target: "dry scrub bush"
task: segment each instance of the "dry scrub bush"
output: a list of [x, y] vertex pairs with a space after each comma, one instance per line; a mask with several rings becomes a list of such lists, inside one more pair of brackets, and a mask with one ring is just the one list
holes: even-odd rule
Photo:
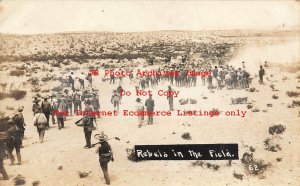
[[15, 98], [17, 100], [23, 99], [26, 95], [28, 93], [26, 91], [15, 89], [16, 90], [11, 90], [10, 95], [10, 97]]
[[11, 71], [10, 72], [10, 76], [15, 76], [19, 77], [20, 76], [25, 75], [25, 71], [21, 70], [13, 70]]

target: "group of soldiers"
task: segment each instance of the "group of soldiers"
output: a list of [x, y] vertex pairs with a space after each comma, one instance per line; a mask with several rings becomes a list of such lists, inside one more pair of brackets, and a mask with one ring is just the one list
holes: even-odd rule
[[[179, 87], [188, 87], [197, 86], [198, 76], [200, 80], [201, 78], [202, 85], [206, 86], [210, 89], [222, 89], [224, 86], [228, 89], [241, 89], [248, 88], [253, 78], [250, 77], [250, 73], [246, 69], [244, 60], [240, 68], [236, 68], [232, 66], [226, 65], [213, 66], [211, 63], [203, 60], [195, 61], [197, 60], [190, 59], [189, 55], [183, 55], [181, 58], [181, 62], [171, 62], [171, 56], [167, 55], [165, 59], [165, 64], [158, 64], [158, 67], [154, 66], [154, 57], [150, 57], [149, 66], [146, 71], [156, 71], [156, 74], [163, 74], [161, 75], [142, 76], [137, 75], [134, 77], [134, 69], [124, 70], [132, 72], [129, 77], [131, 83], [134, 83], [136, 87], [140, 87], [142, 89], [158, 86], [160, 82], [167, 82], [171, 85]], [[110, 84], [115, 82], [116, 77], [112, 74], [110, 77]], [[118, 76], [121, 85], [123, 76]], [[195, 75], [196, 72], [199, 75]]]
[[[232, 66], [226, 65], [212, 68], [210, 64], [190, 62], [184, 57], [182, 63], [176, 64], [171, 64], [170, 59], [166, 60], [167, 64], [159, 66], [159, 68], [152, 68], [157, 71], [161, 71], [178, 72], [178, 76], [171, 75], [159, 76], [138, 76], [134, 78], [132, 73], [129, 78], [131, 82], [136, 80], [136, 89], [140, 88], [144, 89], [151, 86], [155, 87], [161, 82], [169, 82], [168, 91], [173, 91], [172, 86], [185, 87], [197, 86], [197, 79], [200, 78], [203, 86], [207, 84], [209, 89], [221, 89], [225, 87], [228, 89], [241, 89], [248, 88], [251, 81], [250, 75], [246, 70], [243, 62], [242, 67], [237, 69]], [[91, 88], [84, 88], [84, 81], [79, 83], [81, 84], [80, 90], [74, 87], [75, 76], [70, 76], [69, 81], [70, 90], [59, 91], [55, 92], [50, 96], [45, 96], [41, 99], [34, 97], [32, 109], [34, 117], [34, 126], [36, 126], [39, 136], [39, 142], [43, 143], [46, 130], [50, 128], [49, 120], [52, 118], [52, 124], [58, 124], [58, 130], [65, 127], [64, 122], [67, 116], [71, 116], [79, 111], [94, 112], [100, 110], [100, 106], [98, 90]], [[26, 125], [22, 113], [24, 107], [20, 107], [17, 113], [10, 117], [5, 117], [0, 120], [0, 170], [4, 179], [9, 179], [3, 165], [3, 160], [7, 151], [11, 164], [14, 164], [15, 159], [12, 153], [15, 148], [16, 150], [18, 164], [22, 164], [20, 150], [22, 146], [22, 142]], [[107, 165], [110, 160], [114, 160], [111, 148], [107, 141], [109, 140], [103, 132], [98, 137], [100, 146], [96, 148], [99, 155], [99, 161], [107, 184], [111, 184], [108, 174]], [[97, 128], [96, 116], [87, 115], [74, 123], [83, 128], [86, 143], [85, 148], [92, 148], [95, 144], [91, 143], [92, 132]], [[154, 112], [155, 102], [150, 94], [143, 104], [140, 98], [136, 98], [136, 111]], [[124, 88], [121, 86], [122, 80], [120, 80], [120, 85], [113, 92], [111, 100], [115, 110], [119, 110], [122, 99], [121, 93]], [[198, 71], [203, 72], [208, 72], [208, 76], [187, 76], [187, 70], [194, 72]], [[174, 98], [170, 94], [167, 98], [170, 112], [174, 110]], [[263, 77], [266, 73], [261, 65], [259, 72], [260, 82], [263, 83]], [[147, 114], [147, 125], [153, 124], [153, 115]], [[141, 127], [144, 119], [144, 115], [138, 115], [138, 127]], [[111, 83], [115, 83], [115, 77], [111, 77]], [[88, 75], [90, 78], [89, 82], [92, 84], [92, 78]], [[84, 110], [82, 105], [84, 104]]]

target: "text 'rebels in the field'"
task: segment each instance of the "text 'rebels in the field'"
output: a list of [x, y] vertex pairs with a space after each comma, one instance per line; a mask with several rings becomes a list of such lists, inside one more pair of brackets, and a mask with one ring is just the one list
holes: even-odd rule
[[137, 161], [144, 160], [239, 160], [238, 151], [238, 144], [180, 144], [178, 145], [135, 145], [135, 155]]

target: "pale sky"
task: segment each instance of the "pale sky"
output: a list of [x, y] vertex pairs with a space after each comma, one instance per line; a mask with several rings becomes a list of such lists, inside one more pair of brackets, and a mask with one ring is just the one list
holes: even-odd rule
[[72, 32], [90, 31], [91, 32], [103, 31], [124, 32], [167, 30], [196, 30], [210, 29], [214, 30], [239, 29], [277, 29], [282, 28], [283, 22], [286, 27], [300, 28], [300, 1], [271, 1], [244, 1], [240, 0], [212, 1], [173, 1], [169, 0], [159, 1], [149, 1], [126, 0], [110, 1], [100, 0], [96, 1], [78, 0], [79, 1], [67, 0], [62, 1], [54, 0], [2, 0], [0, 3], [0, 33], [34, 34], [43, 33]]

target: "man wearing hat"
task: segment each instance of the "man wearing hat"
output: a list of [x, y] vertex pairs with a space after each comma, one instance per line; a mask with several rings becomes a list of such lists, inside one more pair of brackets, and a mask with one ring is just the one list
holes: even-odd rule
[[85, 148], [92, 148], [91, 141], [92, 132], [95, 128], [93, 124], [93, 121], [96, 120], [95, 116], [91, 114], [94, 110], [93, 106], [91, 105], [91, 101], [89, 100], [86, 101], [86, 106], [84, 111], [88, 113], [88, 114], [85, 118], [83, 122], [84, 133], [85, 135], [86, 143]]
[[66, 101], [66, 103], [68, 114], [69, 112], [72, 117], [73, 107], [73, 96], [68, 94], [67, 92]]
[[[99, 95], [95, 92], [94, 91], [92, 100], [91, 103], [92, 101], [92, 105], [93, 107], [95, 112], [98, 112], [100, 109]], [[101, 115], [98, 115], [98, 119], [100, 116]]]
[[136, 105], [136, 109], [139, 114], [138, 115], [138, 126], [139, 128], [143, 125], [142, 124], [144, 117], [143, 110], [144, 112], [144, 106], [141, 102], [141, 99], [139, 98], [136, 99], [137, 104]]
[[49, 98], [50, 97], [46, 96], [44, 97], [44, 101], [42, 101], [41, 106], [42, 111], [44, 114], [47, 120], [47, 124], [46, 126], [48, 130], [50, 127], [49, 123], [49, 119], [51, 110], [51, 104], [48, 100]]
[[152, 111], [153, 113], [155, 104], [153, 98], [152, 100], [152, 95], [149, 95], [149, 97], [146, 101], [145, 103], [148, 119], [148, 125], [151, 124], [153, 124], [153, 116]]
[[16, 128], [18, 135], [21, 140], [21, 147], [22, 145], [22, 141], [24, 137], [25, 128], [26, 124], [25, 125], [24, 118], [22, 112], [24, 108], [24, 106], [22, 106], [18, 108], [18, 112], [16, 113], [12, 119], [14, 122], [16, 126]]
[[114, 89], [113, 94], [111, 98], [111, 102], [114, 106], [114, 109], [118, 111], [119, 111], [120, 97], [120, 96], [117, 91], [116, 89], [115, 91]]
[[33, 113], [34, 116], [36, 112], [37, 113], [38, 110], [36, 109], [40, 106], [39, 105], [40, 100], [36, 97], [34, 97], [32, 109]]
[[263, 67], [264, 66], [260, 66], [259, 75], [260, 80], [259, 81], [260, 84], [264, 84], [263, 79], [264, 74], [265, 76], [265, 71]]
[[108, 142], [107, 143], [108, 138], [107, 135], [106, 135], [102, 132], [98, 137], [99, 141], [99, 145], [100, 144], [97, 148], [96, 152], [97, 152], [99, 156], [99, 160], [101, 168], [103, 172], [104, 177], [107, 185], [110, 185], [110, 180], [108, 172], [108, 164], [110, 160], [113, 161], [114, 161], [114, 159], [112, 149]]
[[73, 96], [74, 111], [75, 114], [76, 110], [80, 110], [81, 111], [82, 110], [81, 101], [81, 97], [78, 91], [80, 90], [76, 89], [76, 91], [74, 95]]
[[39, 142], [42, 143], [43, 143], [45, 132], [46, 127], [47, 125], [47, 121], [46, 117], [43, 113], [41, 107], [38, 107], [37, 110], [38, 110], [36, 114], [34, 116], [34, 120], [33, 118], [34, 124], [35, 127], [36, 125], [37, 129], [37, 130], [39, 134]]

